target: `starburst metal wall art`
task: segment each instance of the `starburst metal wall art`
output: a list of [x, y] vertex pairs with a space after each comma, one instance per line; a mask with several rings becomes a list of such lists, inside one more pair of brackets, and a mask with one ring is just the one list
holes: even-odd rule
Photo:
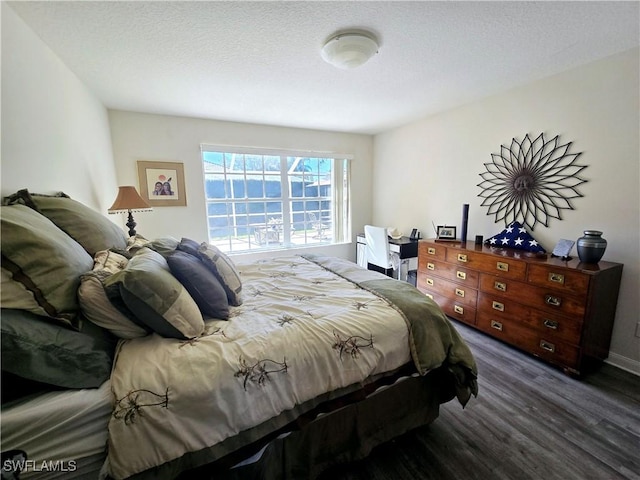
[[487, 215], [494, 215], [496, 223], [503, 219], [506, 225], [517, 221], [533, 230], [538, 222], [548, 227], [550, 218], [561, 219], [561, 209], [574, 209], [571, 203], [571, 199], [584, 196], [576, 189], [579, 185], [588, 181], [577, 176], [587, 166], [579, 165], [576, 162], [581, 153], [569, 153], [572, 142], [560, 145], [558, 136], [546, 142], [542, 133], [533, 142], [527, 133], [521, 143], [514, 137], [510, 146], [502, 145], [499, 154], [491, 154], [492, 162], [484, 164], [486, 172], [479, 173], [483, 180], [478, 186], [483, 190], [478, 196], [484, 198], [480, 206], [488, 206]]

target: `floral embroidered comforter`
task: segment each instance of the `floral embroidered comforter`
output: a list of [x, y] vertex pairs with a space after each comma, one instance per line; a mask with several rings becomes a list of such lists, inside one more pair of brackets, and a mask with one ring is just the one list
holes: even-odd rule
[[[458, 397], [464, 405], [470, 394], [476, 394], [475, 365], [470, 352], [438, 308], [413, 288], [340, 259], [309, 256], [283, 258], [237, 265], [243, 284], [243, 304], [232, 308], [229, 321], [210, 320], [202, 337], [186, 341], [164, 338], [155, 334], [121, 342], [111, 379], [115, 405], [110, 423], [107, 469], [112, 478], [123, 479], [160, 466], [163, 478], [179, 473], [179, 469], [213, 461], [289, 423], [318, 400], [340, 395], [411, 361], [421, 374], [447, 363], [457, 379]], [[409, 305], [399, 306], [390, 302], [410, 296]], [[419, 303], [432, 304], [425, 311]]]

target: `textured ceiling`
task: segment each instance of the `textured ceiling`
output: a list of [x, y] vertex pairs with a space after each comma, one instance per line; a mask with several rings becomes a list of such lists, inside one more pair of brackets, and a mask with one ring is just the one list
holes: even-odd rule
[[[376, 133], [460, 105], [638, 46], [640, 42], [639, 2], [468, 2], [402, 1], [246, 2], [157, 2], [47, 1], [43, 2], [8, 2], [11, 7], [109, 108], [254, 123], [362, 133]], [[379, 37], [380, 52], [366, 64], [354, 70], [339, 70], [320, 59], [320, 47], [334, 32], [352, 28], [369, 30]]]

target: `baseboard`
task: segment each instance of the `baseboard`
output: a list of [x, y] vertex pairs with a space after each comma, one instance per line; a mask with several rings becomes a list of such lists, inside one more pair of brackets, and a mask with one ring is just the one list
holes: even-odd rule
[[640, 361], [636, 361], [620, 355], [610, 352], [608, 357], [604, 362], [609, 364], [622, 369], [638, 376], [640, 376]]

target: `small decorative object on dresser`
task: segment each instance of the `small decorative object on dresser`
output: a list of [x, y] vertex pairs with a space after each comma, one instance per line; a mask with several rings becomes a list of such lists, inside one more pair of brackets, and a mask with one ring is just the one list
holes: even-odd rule
[[565, 260], [570, 260], [571, 258], [570, 254], [575, 242], [571, 240], [564, 239], [560, 239], [557, 243], [552, 252], [551, 257], [559, 257]]
[[466, 242], [467, 238], [468, 223], [469, 205], [470, 204], [463, 204], [462, 217], [461, 229], [461, 233], [460, 238], [462, 242]]
[[437, 240], [456, 241], [456, 226], [438, 226], [437, 229]]
[[419, 242], [417, 288], [435, 300], [450, 318], [463, 322], [560, 367], [568, 374], [578, 377], [591, 366], [607, 358], [613, 325], [623, 264], [602, 261], [596, 265], [581, 262], [577, 259], [565, 260], [527, 251], [478, 245], [470, 242], [437, 243], [434, 239]]
[[593, 230], [584, 230], [584, 236], [577, 239], [577, 248], [579, 259], [585, 263], [598, 263], [604, 254], [607, 246], [607, 241], [601, 237], [602, 233], [601, 231]]

